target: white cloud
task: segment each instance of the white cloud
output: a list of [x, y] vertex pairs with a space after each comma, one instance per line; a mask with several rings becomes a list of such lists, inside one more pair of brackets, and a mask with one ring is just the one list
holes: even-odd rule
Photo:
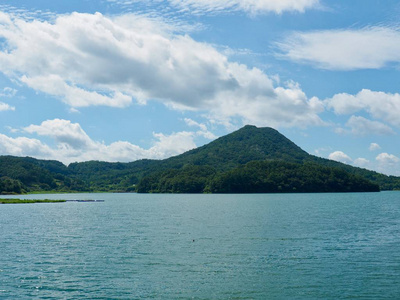
[[396, 163], [400, 162], [400, 159], [394, 155], [386, 153], [380, 153], [376, 158], [376, 160], [382, 163], [389, 164]]
[[14, 111], [15, 109], [15, 107], [13, 107], [5, 103], [1, 102], [0, 103], [0, 112], [3, 111], [11, 111], [9, 110]]
[[0, 153], [3, 155], [27, 156], [31, 156], [45, 158], [49, 158], [53, 157], [54, 151], [40, 141], [36, 139], [32, 139], [24, 137], [12, 138], [0, 133]]
[[371, 162], [368, 160], [364, 158], [358, 158], [354, 160], [354, 165], [358, 167], [365, 168], [371, 168]]
[[75, 149], [88, 149], [96, 145], [83, 130], [78, 123], [72, 123], [68, 120], [55, 119], [53, 120], [48, 120], [41, 123], [41, 125], [31, 125], [25, 128], [24, 127], [24, 131], [30, 133], [35, 133], [41, 136], [48, 136], [53, 138], [59, 143], [67, 145]]
[[213, 12], [218, 11], [222, 12], [231, 11], [243, 11], [252, 15], [270, 12], [280, 14], [286, 11], [290, 11], [303, 12], [307, 9], [318, 7], [319, 0], [244, 0], [168, 0], [173, 5], [188, 10], [190, 10], [196, 13]]
[[125, 107], [131, 105], [131, 97], [119, 92], [113, 91], [111, 96], [103, 95], [97, 92], [92, 91], [88, 91], [79, 87], [67, 84], [60, 76], [56, 75], [42, 76], [38, 76], [31, 78], [29, 78], [24, 75], [20, 78], [21, 82], [25, 83], [31, 88], [38, 90], [51, 95], [60, 97], [66, 103], [74, 108], [79, 107], [84, 107], [97, 105], [101, 105], [113, 107]]
[[329, 159], [344, 163], [349, 164], [353, 162], [353, 161], [348, 155], [341, 151], [336, 151], [329, 154], [328, 159], [329, 157]]
[[376, 143], [371, 143], [369, 147], [370, 152], [371, 151], [375, 151], [381, 149], [380, 145]]
[[206, 125], [202, 123], [199, 123], [191, 119], [187, 118], [184, 119], [184, 120], [187, 125], [190, 126], [198, 127], [201, 129], [195, 133], [199, 136], [203, 136], [203, 137], [208, 139], [213, 140], [217, 138], [213, 133], [209, 131]]
[[340, 128], [336, 131], [339, 133], [350, 133], [354, 135], [362, 136], [371, 135], [394, 135], [395, 133], [392, 128], [380, 122], [376, 121], [372, 121], [360, 116], [351, 116], [346, 125], [351, 130], [347, 130]]
[[322, 69], [335, 70], [379, 69], [394, 63], [397, 65], [400, 63], [400, 30], [396, 28], [392, 28], [375, 26], [359, 29], [327, 30], [308, 32], [295, 32], [277, 45], [281, 52], [278, 56], [297, 62], [302, 63], [310, 64]]
[[15, 96], [17, 92], [17, 90], [9, 87], [5, 87], [1, 93], [0, 91], [0, 97], [6, 97], [10, 98]]
[[185, 118], [184, 120], [187, 125], [189, 126], [193, 126], [198, 127], [203, 131], [207, 131], [207, 126], [205, 124], [199, 123], [189, 118]]
[[[315, 98], [308, 99], [297, 83], [289, 83], [285, 86], [274, 86], [275, 81], [259, 69], [229, 61], [227, 57], [208, 44], [196, 42], [188, 36], [175, 34], [162, 26], [160, 22], [133, 15], [109, 18], [97, 13], [93, 15], [76, 13], [55, 17], [53, 21], [29, 21], [13, 17], [5, 13], [0, 13], [0, 35], [4, 40], [4, 48], [0, 50], [0, 71], [36, 90], [60, 99], [73, 108], [97, 105], [117, 107], [126, 107], [134, 100], [143, 105], [150, 100], [157, 100], [174, 109], [206, 111], [211, 119], [226, 123], [238, 118], [244, 123], [266, 126], [280, 127], [320, 125], [324, 124], [318, 115], [323, 109], [322, 102]], [[265, 1], [263, 6], [274, 5], [281, 7], [299, 7], [316, 1]], [[242, 2], [250, 7], [257, 2]]]
[[332, 160], [351, 165], [376, 171], [384, 174], [391, 175], [400, 176], [400, 159], [394, 155], [386, 153], [381, 153], [376, 157], [375, 161], [371, 161], [365, 158], [358, 158], [354, 160], [348, 155], [341, 151], [335, 151], [330, 154], [328, 158]]
[[118, 161], [127, 162], [145, 158], [156, 159], [162, 159], [183, 153], [196, 147], [194, 142], [195, 132], [179, 132], [168, 135], [160, 133], [154, 133], [154, 145], [148, 149], [145, 149], [125, 141], [118, 141], [108, 145], [91, 139], [78, 123], [73, 123], [69, 120], [55, 119], [45, 121], [38, 125], [33, 125], [23, 128], [24, 133], [35, 134], [52, 138], [55, 142], [56, 147], [51, 147], [34, 138], [22, 137], [12, 138], [0, 133], [0, 153], [5, 154], [21, 156], [32, 156], [44, 159], [55, 159], [63, 162], [67, 164], [72, 162], [79, 161], [99, 160], [106, 161]]
[[5, 126], [6, 129], [8, 129], [8, 131], [12, 133], [16, 133], [20, 131], [19, 129], [11, 127], [12, 126]]
[[377, 164], [378, 162], [377, 170], [382, 173], [387, 174], [389, 174], [399, 176], [400, 174], [400, 159], [396, 156], [392, 154], [384, 153], [380, 153], [376, 158]]
[[368, 89], [364, 89], [355, 95], [344, 93], [334, 95], [333, 97], [325, 100], [324, 102], [328, 109], [333, 109], [336, 114], [352, 114], [361, 111], [365, 111], [370, 114], [373, 118], [382, 120], [394, 126], [400, 127], [400, 118], [398, 117], [400, 114], [400, 94], [396, 93], [394, 94], [372, 91]]
[[155, 158], [163, 158], [168, 157], [179, 154], [192, 149], [196, 148], [196, 145], [193, 140], [194, 133], [188, 132], [180, 132], [167, 136], [161, 133], [153, 134], [158, 140], [153, 147], [149, 149], [149, 153], [151, 153], [151, 156]]
[[241, 87], [241, 89], [235, 89], [224, 91], [216, 102], [211, 105], [209, 109], [211, 119], [228, 122], [228, 120], [237, 117], [245, 124], [254, 124], [260, 126], [270, 126], [275, 128], [282, 127], [297, 127], [304, 128], [308, 126], [322, 126], [326, 125], [320, 118], [318, 114], [323, 111], [322, 103], [316, 98], [309, 99], [301, 89], [299, 85], [291, 82], [285, 87], [270, 88], [266, 85], [270, 80], [265, 77], [261, 76], [248, 82], [249, 78], [243, 78], [246, 82]]
[[[200, 15], [204, 14], [229, 13], [238, 11], [242, 11], [248, 14], [253, 15], [262, 14], [272, 12], [277, 14], [281, 14], [284, 12], [303, 12], [308, 9], [316, 8], [320, 7], [319, 0], [240, 0], [159, 0], [153, 5], [157, 5], [159, 8], [165, 9], [164, 4], [177, 8], [178, 8], [180, 13], [187, 12]], [[108, 0], [108, 2], [116, 3], [125, 7], [130, 5], [147, 4], [148, 8], [151, 7], [152, 3], [145, 0]], [[170, 9], [167, 10], [170, 14]]]
[[77, 109], [73, 107], [70, 107], [69, 110], [70, 113], [79, 114], [80, 114], [80, 111]]

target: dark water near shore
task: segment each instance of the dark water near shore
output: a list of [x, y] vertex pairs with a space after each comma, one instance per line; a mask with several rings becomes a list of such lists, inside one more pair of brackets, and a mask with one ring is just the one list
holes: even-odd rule
[[0, 299], [254, 299], [345, 299], [350, 298], [373, 299], [400, 298], [400, 191], [365, 194], [303, 194], [281, 195], [158, 195], [112, 194], [32, 195], [23, 198], [80, 199], [103, 199], [101, 203], [79, 203], [0, 205]]

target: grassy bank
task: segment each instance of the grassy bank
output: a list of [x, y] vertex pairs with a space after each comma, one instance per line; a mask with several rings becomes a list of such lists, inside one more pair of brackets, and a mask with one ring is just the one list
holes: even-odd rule
[[20, 204], [39, 203], [59, 203], [66, 202], [66, 200], [52, 200], [48, 199], [40, 200], [30, 200], [12, 199], [0, 199], [0, 204]]

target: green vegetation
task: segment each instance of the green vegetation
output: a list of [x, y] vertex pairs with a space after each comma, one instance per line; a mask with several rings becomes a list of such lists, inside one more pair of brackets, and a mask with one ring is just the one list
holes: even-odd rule
[[43, 192], [47, 191], [64, 192], [85, 191], [89, 190], [84, 182], [75, 176], [66, 166], [59, 162], [55, 161], [38, 160], [33, 158], [27, 157], [0, 156], [0, 194], [19, 194], [31, 192]]
[[66, 200], [51, 200], [47, 199], [41, 200], [30, 200], [12, 199], [0, 199], [0, 204], [21, 204], [40, 203], [59, 203], [66, 202]]
[[129, 163], [113, 163], [94, 161], [79, 163], [72, 163], [68, 167], [59, 162], [8, 156], [0, 156], [0, 194], [16, 194], [38, 192], [112, 192], [192, 193], [295, 192], [337, 192], [389, 190], [400, 189], [400, 177], [385, 175], [310, 155], [272, 128], [258, 128], [254, 126], [246, 126], [241, 129], [203, 146], [180, 155], [163, 160], [141, 160]]
[[157, 167], [166, 168], [180, 168], [186, 165], [212, 166], [218, 171], [224, 171], [232, 169], [245, 164], [251, 161], [278, 160], [282, 161], [301, 162], [311, 156], [277, 131], [271, 128], [259, 128], [247, 125], [241, 129], [228, 135], [222, 137], [206, 145], [187, 152], [181, 155], [164, 160], [159, 163]]
[[[181, 155], [157, 162], [151, 161], [147, 163], [145, 170], [137, 187], [137, 192], [146, 193], [194, 193], [198, 192], [229, 193], [292, 192], [334, 192], [392, 190], [400, 187], [400, 178], [385, 175], [333, 161], [316, 157], [308, 154], [274, 129], [268, 128], [259, 128], [252, 126], [246, 126], [236, 132], [220, 138], [209, 144], [187, 152]], [[189, 171], [197, 166], [210, 169], [206, 177], [203, 172], [194, 177]]]
[[281, 161], [253, 161], [232, 170], [218, 173], [213, 169], [209, 167], [187, 166], [181, 169], [172, 169], [154, 173], [143, 178], [138, 185], [137, 190], [140, 193], [257, 193], [291, 193], [295, 192], [299, 193], [312, 192], [375, 192], [379, 191], [379, 186], [359, 176], [351, 174], [341, 169], [321, 166], [314, 163], [307, 163], [303, 164], [295, 163], [289, 163]]
[[163, 171], [156, 172], [144, 177], [137, 186], [137, 192], [142, 193], [203, 193], [208, 191], [208, 186], [210, 179], [214, 177], [216, 173], [215, 169], [208, 166], [186, 166], [181, 169], [170, 169]]
[[314, 192], [375, 192], [379, 191], [379, 186], [359, 176], [354, 175], [337, 168], [326, 167], [311, 163], [302, 164], [281, 162], [251, 162], [238, 168], [221, 174], [213, 179], [210, 184], [210, 191], [213, 193], [278, 193], [282, 192], [287, 193], [299, 192], [303, 193]]
[[127, 163], [113, 163], [94, 161], [87, 162], [70, 164], [68, 168], [77, 178], [81, 178], [90, 189], [91, 191], [102, 192], [106, 192], [110, 191], [115, 192], [131, 192], [135, 191], [135, 186], [138, 182], [137, 171], [131, 169]]
[[5, 176], [0, 178], [0, 193], [3, 194], [21, 194], [25, 192], [24, 188], [22, 187], [22, 183], [18, 180], [16, 180]]

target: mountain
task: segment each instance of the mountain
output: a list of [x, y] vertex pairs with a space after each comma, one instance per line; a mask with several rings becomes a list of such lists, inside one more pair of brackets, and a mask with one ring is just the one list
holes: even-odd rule
[[400, 189], [400, 178], [386, 175], [310, 155], [277, 131], [271, 128], [259, 128], [248, 125], [230, 134], [221, 137], [210, 143], [177, 156], [162, 160], [141, 160], [128, 163], [114, 163], [95, 161], [72, 163], [68, 167], [59, 162], [7, 156], [0, 157], [0, 193], [43, 191], [101, 191], [124, 192], [128, 191], [170, 193], [196, 193], [211, 192], [215, 193], [288, 192], [352, 192]]
[[167, 165], [170, 167], [181, 167], [186, 164], [199, 165], [207, 165], [215, 167], [218, 170], [227, 170], [247, 163], [251, 161], [268, 160], [280, 160], [297, 162], [301, 162], [306, 159], [309, 155], [294, 143], [272, 128], [258, 128], [254, 126], [246, 125], [246, 126], [228, 135], [221, 137], [206, 145], [192, 150], [177, 156], [164, 160], [160, 165]]
[[282, 135], [277, 131], [271, 128], [266, 128], [260, 129], [254, 126], [247, 125], [241, 129], [228, 135], [221, 137], [214, 141], [201, 147], [191, 150], [180, 155], [163, 160], [141, 160], [129, 163], [111, 163], [94, 161], [70, 164], [68, 168], [75, 174], [87, 182], [97, 190], [107, 190], [111, 189], [122, 190], [126, 189], [126, 184], [137, 184], [142, 177], [151, 173], [173, 169], [179, 169], [187, 165], [202, 166], [211, 166], [218, 171], [225, 171], [255, 160], [277, 160], [275, 159], [301, 161], [306, 158], [308, 154]]
[[166, 193], [170, 192], [175, 193], [207, 192], [218, 193], [283, 192], [344, 192], [375, 191], [379, 190], [378, 181], [391, 189], [395, 186], [400, 188], [400, 179], [396, 177], [393, 183], [388, 176], [320, 158], [310, 155], [277, 131], [271, 128], [259, 128], [248, 125], [237, 131], [222, 137], [206, 145], [177, 156], [155, 163], [149, 163], [145, 172], [137, 187], [138, 192]]

